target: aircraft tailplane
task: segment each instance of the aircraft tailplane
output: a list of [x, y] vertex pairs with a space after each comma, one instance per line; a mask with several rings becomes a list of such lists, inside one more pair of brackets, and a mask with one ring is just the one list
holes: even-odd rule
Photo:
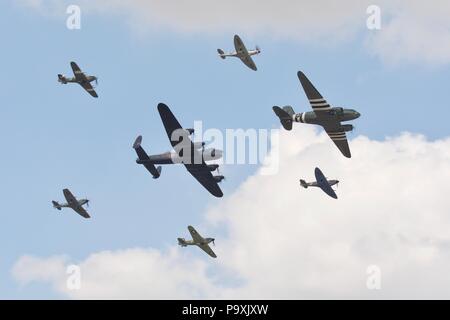
[[273, 110], [280, 120], [281, 123], [285, 130], [292, 130], [293, 116], [295, 113], [291, 106], [286, 106], [282, 108], [281, 108], [277, 106], [273, 106]]
[[217, 51], [219, 54], [219, 56], [223, 59], [225, 59], [226, 58], [225, 53], [222, 49], [217, 49]]
[[183, 247], [186, 247], [187, 246], [184, 238], [177, 238], [178, 242], [179, 245]]
[[300, 181], [301, 186], [306, 189], [308, 188], [308, 185], [306, 181], [302, 179]]
[[55, 201], [52, 201], [53, 207], [57, 209], [57, 210], [61, 210], [61, 207], [59, 203]]
[[61, 74], [58, 74], [58, 81], [61, 83], [66, 84], [67, 82], [65, 76]]
[[154, 179], [155, 179], [159, 178], [161, 174], [162, 168], [161, 166], [155, 167], [150, 161], [149, 157], [141, 145], [142, 141], [142, 136], [138, 136], [135, 141], [133, 145], [133, 147], [135, 150], [137, 154], [139, 159], [137, 160], [139, 164], [143, 164], [146, 169], [151, 173]]

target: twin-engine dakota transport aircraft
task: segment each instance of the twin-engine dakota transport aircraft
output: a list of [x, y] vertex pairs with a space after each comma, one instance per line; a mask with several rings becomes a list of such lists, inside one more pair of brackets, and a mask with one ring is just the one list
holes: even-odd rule
[[191, 235], [193, 240], [186, 240], [183, 238], [178, 238], [178, 244], [183, 247], [186, 247], [191, 245], [195, 245], [199, 247], [212, 257], [214, 258], [218, 257], [216, 255], [211, 248], [210, 249], [209, 243], [213, 243], [214, 246], [214, 243], [215, 239], [213, 238], [203, 238], [192, 226], [188, 226], [188, 229]]
[[251, 56], [256, 55], [261, 53], [261, 51], [259, 47], [257, 45], [255, 50], [252, 50], [248, 51], [245, 46], [243, 42], [239, 36], [235, 34], [234, 38], [234, 42], [235, 50], [237, 51], [230, 53], [226, 53], [221, 49], [217, 49], [217, 51], [222, 59], [224, 59], [227, 57], [237, 57], [247, 66], [251, 69], [257, 72], [257, 68]]
[[313, 111], [296, 114], [291, 106], [286, 106], [282, 108], [275, 106], [273, 108], [274, 112], [279, 118], [283, 127], [287, 130], [292, 130], [292, 122], [308, 123], [322, 126], [333, 141], [345, 157], [351, 158], [351, 154], [346, 136], [346, 132], [351, 131], [355, 128], [350, 124], [341, 124], [341, 122], [353, 120], [360, 117], [360, 113], [352, 109], [346, 109], [338, 107], [331, 107], [303, 73], [299, 70], [298, 76], [307, 97], [312, 107]]
[[77, 83], [83, 87], [90, 95], [96, 98], [98, 98], [98, 96], [91, 84], [91, 82], [95, 81], [97, 85], [98, 79], [96, 76], [91, 76], [87, 75], [83, 72], [81, 70], [75, 62], [71, 62], [71, 66], [74, 74], [74, 77], [70, 78], [68, 78], [61, 74], [58, 74], [58, 81], [63, 84], [72, 83]]
[[337, 199], [337, 196], [335, 192], [332, 188], [333, 185], [338, 185], [339, 181], [340, 180], [329, 180], [327, 179], [319, 168], [315, 168], [315, 172], [316, 182], [309, 182], [309, 183], [304, 180], [301, 179], [300, 182], [301, 186], [305, 188], [305, 189], [309, 187], [318, 187], [323, 190], [326, 194], [335, 199]]
[[75, 196], [71, 193], [69, 189], [63, 189], [63, 193], [67, 203], [63, 204], [60, 204], [56, 201], [52, 201], [53, 205], [53, 207], [57, 209], [57, 210], [61, 210], [61, 208], [70, 208], [72, 209], [80, 215], [85, 218], [90, 218], [89, 214], [87, 212], [82, 206], [86, 204], [88, 207], [89, 205], [89, 200], [87, 199], [83, 199], [77, 200]]
[[222, 155], [222, 151], [213, 148], [205, 150], [205, 142], [191, 142], [190, 135], [194, 134], [194, 129], [183, 129], [167, 105], [160, 103], [157, 107], [167, 134], [174, 150], [174, 151], [156, 155], [148, 155], [141, 146], [142, 140], [142, 136], [138, 136], [133, 145], [138, 156], [137, 163], [143, 165], [152, 175], [154, 179], [160, 178], [162, 166], [155, 167], [155, 165], [174, 164], [184, 164], [189, 173], [205, 188], [213, 195], [217, 197], [222, 197], [223, 193], [218, 185], [225, 177], [221, 175], [214, 175], [211, 173], [219, 168], [219, 164], [206, 164], [205, 161], [221, 159]]

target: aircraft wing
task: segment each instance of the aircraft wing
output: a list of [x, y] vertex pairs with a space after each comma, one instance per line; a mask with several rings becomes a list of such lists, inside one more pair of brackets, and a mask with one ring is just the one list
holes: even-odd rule
[[181, 153], [185, 150], [190, 150], [191, 154], [191, 163], [183, 163], [191, 175], [206, 189], [213, 195], [217, 197], [222, 197], [223, 193], [214, 178], [203, 159], [201, 152], [195, 149], [187, 131], [183, 129], [178, 121], [170, 110], [168, 106], [162, 103], [158, 104], [158, 110], [167, 134], [172, 145], [176, 152], [182, 156]]
[[[224, 195], [218, 184], [215, 180], [211, 172], [207, 167], [207, 166], [204, 162], [201, 164], [185, 164], [186, 167], [190, 174], [206, 189], [213, 195], [220, 198]], [[197, 150], [193, 152], [198, 152]]]
[[242, 62], [251, 69], [255, 71], [257, 70], [257, 68], [253, 60], [249, 54], [243, 42], [239, 36], [235, 34], [234, 39], [234, 43], [236, 51], [238, 54]]
[[255, 71], [257, 71], [257, 68], [252, 58], [249, 55], [243, 58], [241, 58], [241, 61], [247, 66], [251, 69]]
[[196, 241], [197, 245], [209, 255], [214, 258], [218, 257], [215, 254], [208, 244], [200, 244], [204, 242], [204, 238], [201, 236], [199, 234], [195, 229], [194, 227], [190, 226], [188, 226], [188, 229], [195, 243]]
[[320, 117], [321, 112], [330, 111], [331, 107], [328, 103], [318, 91], [305, 75], [303, 72], [299, 71], [297, 75], [300, 81], [306, 95], [314, 112], [315, 112], [318, 117]]
[[72, 203], [76, 203], [77, 201], [77, 200], [73, 194], [72, 194], [70, 190], [66, 188], [67, 189], [63, 189], [63, 193], [66, 200], [68, 204]]
[[348, 158], [351, 158], [351, 154], [346, 134], [343, 130], [339, 129], [335, 129], [340, 127], [340, 123], [339, 122], [339, 127], [334, 126], [324, 125], [323, 126], [328, 135], [332, 140], [344, 156]]
[[86, 211], [82, 206], [77, 205], [78, 203], [78, 201], [69, 189], [64, 189], [63, 192], [65, 198], [69, 206], [76, 212], [85, 218], [90, 218], [89, 214]]
[[77, 81], [80, 81], [87, 80], [86, 76], [85, 75], [80, 68], [75, 62], [71, 62], [71, 67], [73, 71], [75, 77]]
[[323, 174], [319, 168], [316, 168], [315, 171], [315, 175], [317, 183], [317, 184], [326, 194], [335, 199], [337, 199], [337, 195], [329, 184], [327, 179]]
[[90, 216], [85, 209], [81, 206], [76, 206], [78, 207], [71, 208], [80, 215], [85, 218], [90, 218]]
[[196, 231], [194, 227], [190, 226], [188, 226], [188, 229], [194, 242], [199, 243], [200, 243], [204, 242], [204, 238]]
[[81, 86], [92, 96], [96, 98], [98, 98], [98, 96], [96, 92], [90, 83], [86, 81], [87, 82], [80, 83]]
[[217, 258], [216, 254], [214, 252], [208, 244], [201, 244], [203, 245], [198, 245], [199, 247], [209, 255], [214, 258]]

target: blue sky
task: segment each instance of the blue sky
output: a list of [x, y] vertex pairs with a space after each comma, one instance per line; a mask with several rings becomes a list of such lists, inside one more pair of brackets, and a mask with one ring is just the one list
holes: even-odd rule
[[[140, 247], [164, 248], [175, 243], [177, 236], [188, 236], [186, 226], [201, 224], [203, 211], [221, 201], [212, 197], [181, 167], [164, 167], [162, 177], [157, 181], [134, 162], [136, 156], [131, 146], [136, 136], [142, 134], [144, 147], [150, 154], [169, 150], [169, 143], [156, 109], [159, 102], [168, 104], [183, 126], [190, 128], [195, 120], [203, 120], [203, 128], [278, 128], [279, 124], [271, 109], [272, 105], [292, 105], [296, 111], [310, 110], [295, 74], [302, 69], [331, 104], [357, 109], [363, 115], [355, 122], [356, 134], [379, 140], [407, 131], [422, 134], [432, 140], [448, 137], [449, 66], [415, 63], [388, 65], [370, 52], [364, 42], [364, 28], [352, 39], [337, 45], [322, 46], [292, 39], [278, 39], [270, 34], [247, 34], [238, 30], [249, 48], [259, 44], [263, 53], [254, 59], [260, 70], [253, 72], [235, 59], [220, 60], [215, 49], [231, 50], [233, 32], [188, 34], [162, 28], [148, 33], [136, 34], [122, 16], [92, 14], [82, 16], [82, 30], [70, 31], [65, 26], [65, 12], [58, 18], [46, 17], [3, 0], [0, 5], [0, 34], [3, 44], [0, 56], [2, 75], [0, 79], [0, 140], [4, 151], [0, 161], [2, 206], [0, 272], [0, 298], [62, 298], [46, 286], [34, 285], [21, 288], [10, 275], [13, 264], [23, 254], [42, 256], [68, 254], [74, 262], [96, 251]], [[76, 85], [60, 85], [57, 81], [57, 73], [71, 74], [69, 61], [77, 61], [83, 70], [99, 77], [98, 99], [93, 99]], [[92, 220], [86, 221], [67, 210], [60, 213], [51, 207], [51, 200], [63, 200], [62, 190], [68, 186], [76, 195], [91, 198]], [[257, 165], [227, 166], [228, 179], [222, 185], [225, 195], [229, 194], [257, 169]], [[208, 259], [199, 252], [193, 254], [203, 259]]]

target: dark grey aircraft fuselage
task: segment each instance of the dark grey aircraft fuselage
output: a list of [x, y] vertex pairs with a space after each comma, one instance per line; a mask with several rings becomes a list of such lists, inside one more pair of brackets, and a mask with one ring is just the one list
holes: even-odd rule
[[84, 79], [82, 78], [78, 79], [75, 77], [68, 78], [66, 77], [63, 78], [63, 82], [72, 83], [78, 83], [80, 84], [93, 82], [93, 81], [97, 80], [97, 77], [93, 76], [86, 76], [86, 78]]
[[[314, 111], [310, 111], [302, 113], [298, 113], [293, 116], [293, 121], [298, 122], [319, 125], [324, 126], [328, 122], [332, 123], [336, 123], [336, 121], [342, 122], [349, 121], [356, 119], [360, 117], [360, 113], [352, 109], [345, 109], [337, 107], [333, 108], [327, 112], [322, 112], [319, 118]], [[351, 131], [354, 127], [351, 125], [342, 125], [342, 129], [345, 131]]]
[[[161, 154], [153, 155], [149, 155], [147, 159], [143, 160], [138, 158], [136, 161], [137, 164], [148, 164], [157, 165], [176, 164], [180, 164], [185, 162], [190, 163], [198, 163], [202, 161], [216, 160], [222, 158], [222, 151], [213, 148], [205, 149], [200, 156], [204, 155], [202, 160], [201, 156], [200, 159], [195, 159], [195, 153], [192, 149], [191, 157], [188, 156], [184, 158], [183, 155], [183, 151], [190, 149], [185, 148], [180, 150], [180, 155], [175, 152], [166, 152]], [[215, 167], [213, 168], [218, 168], [214, 165], [209, 165]]]
[[[326, 182], [327, 182], [329, 186], [333, 186], [339, 183], [339, 180], [326, 180]], [[319, 187], [319, 183], [317, 182], [310, 182], [306, 184], [308, 185], [306, 186], [311, 187]]]

